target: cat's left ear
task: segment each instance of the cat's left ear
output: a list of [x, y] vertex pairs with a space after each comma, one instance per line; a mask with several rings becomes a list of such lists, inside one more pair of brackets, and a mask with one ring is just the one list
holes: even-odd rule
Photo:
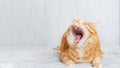
[[85, 25], [85, 27], [90, 31], [88, 32], [95, 33], [97, 32], [95, 31], [100, 29], [98, 27], [99, 23], [99, 22], [94, 23], [96, 22], [92, 23], [93, 22], [87, 22], [83, 24]]
[[93, 23], [90, 23], [95, 27], [93, 28], [99, 29], [102, 22], [103, 21], [97, 21]]

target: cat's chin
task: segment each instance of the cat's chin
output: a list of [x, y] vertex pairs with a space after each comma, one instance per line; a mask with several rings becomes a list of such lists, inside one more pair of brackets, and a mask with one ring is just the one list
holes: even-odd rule
[[79, 44], [74, 44], [73, 46], [77, 48], [81, 47], [82, 46], [78, 43]]
[[74, 45], [75, 48], [79, 48], [81, 46], [77, 45]]

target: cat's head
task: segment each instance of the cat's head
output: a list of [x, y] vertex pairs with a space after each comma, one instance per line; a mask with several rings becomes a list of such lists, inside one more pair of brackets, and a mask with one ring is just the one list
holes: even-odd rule
[[97, 32], [94, 26], [94, 23], [87, 22], [83, 20], [78, 19], [74, 19], [71, 26], [69, 28], [67, 38], [68, 43], [70, 46], [81, 47], [79, 46], [84, 46], [85, 43], [87, 38], [88, 38], [90, 34], [97, 34]]

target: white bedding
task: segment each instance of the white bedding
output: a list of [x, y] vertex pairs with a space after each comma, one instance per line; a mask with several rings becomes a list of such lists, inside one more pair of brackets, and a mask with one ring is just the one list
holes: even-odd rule
[[[4, 49], [0, 51], [0, 68], [69, 68], [67, 67], [62, 63], [59, 60], [59, 55], [57, 51], [53, 51], [52, 49], [12, 49], [6, 50]], [[102, 60], [103, 64], [103, 68], [120, 68], [120, 52], [119, 52], [120, 50], [118, 50], [114, 51], [105, 53]], [[92, 68], [90, 64], [88, 63], [80, 63], [78, 64], [77, 64], [73, 67], [76, 68]]]

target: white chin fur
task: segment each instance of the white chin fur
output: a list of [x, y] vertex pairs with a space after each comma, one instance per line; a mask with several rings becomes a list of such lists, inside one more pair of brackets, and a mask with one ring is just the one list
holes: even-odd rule
[[[84, 33], [83, 37], [77, 45], [76, 47], [84, 47], [84, 45], [89, 34], [89, 32], [86, 27], [82, 24], [78, 25], [80, 26], [77, 25], [79, 24], [75, 25], [83, 29]], [[71, 30], [68, 32], [70, 32], [68, 36], [67, 35], [67, 40], [70, 46], [73, 46], [74, 44], [74, 37]]]

